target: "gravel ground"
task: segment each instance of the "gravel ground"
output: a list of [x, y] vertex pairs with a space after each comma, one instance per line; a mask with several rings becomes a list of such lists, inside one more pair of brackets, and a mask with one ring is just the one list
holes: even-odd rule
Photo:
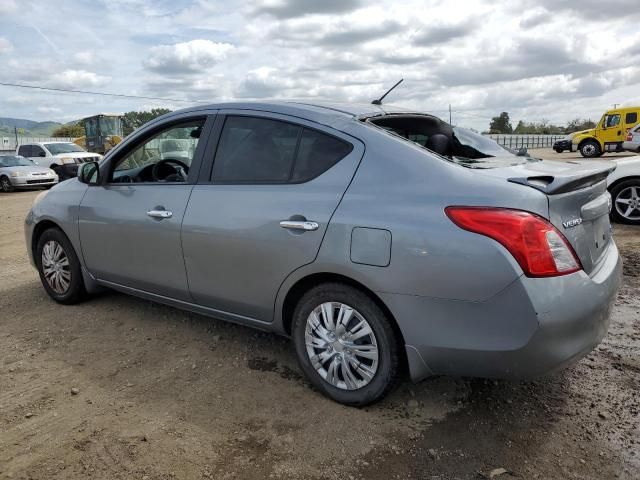
[[300, 374], [291, 345], [285, 339], [114, 293], [106, 293], [78, 306], [64, 307], [49, 301], [26, 257], [22, 228], [23, 219], [37, 191], [0, 195], [0, 478], [210, 479], [464, 479], [499, 478], [583, 479], [640, 478], [640, 228], [616, 226], [614, 234], [625, 260], [625, 282], [615, 307], [609, 335], [593, 353], [568, 370], [533, 382], [514, 383], [462, 378], [435, 377], [414, 385], [405, 378], [385, 401], [365, 409], [344, 408], [313, 391]]

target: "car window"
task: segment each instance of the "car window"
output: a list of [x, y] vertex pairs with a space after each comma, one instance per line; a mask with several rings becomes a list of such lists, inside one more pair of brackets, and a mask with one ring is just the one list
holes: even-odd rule
[[115, 162], [111, 176], [110, 181], [115, 183], [186, 182], [190, 166], [193, 162], [204, 122], [204, 120], [198, 120], [172, 126], [153, 135], [137, 145], [134, 149]]
[[18, 150], [18, 155], [25, 157], [31, 157], [31, 146], [29, 145], [21, 145]]
[[605, 120], [605, 127], [614, 127], [618, 125], [620, 121], [620, 114], [615, 114], [611, 115], [606, 115]]
[[32, 145], [31, 148], [31, 152], [30, 156], [33, 157], [42, 157], [46, 156], [45, 150], [41, 147], [37, 145]]
[[636, 124], [638, 119], [638, 115], [637, 112], [631, 112], [626, 114], [625, 121], [626, 124]]
[[351, 152], [353, 145], [317, 131], [305, 128], [301, 137], [291, 181], [296, 182], [306, 181], [316, 177], [326, 171]]
[[34, 166], [35, 164], [30, 160], [21, 156], [0, 156], [0, 167], [5, 167], [28, 166]]
[[297, 146], [302, 127], [286, 122], [270, 119], [241, 116], [228, 116], [225, 121], [214, 162], [213, 171], [213, 178], [214, 182], [231, 183], [283, 183], [288, 181], [291, 174]]

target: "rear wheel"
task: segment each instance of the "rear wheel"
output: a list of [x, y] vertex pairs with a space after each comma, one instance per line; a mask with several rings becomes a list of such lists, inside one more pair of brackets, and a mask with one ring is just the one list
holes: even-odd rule
[[11, 182], [8, 177], [4, 176], [0, 177], [0, 188], [3, 192], [8, 193], [13, 191], [14, 189], [13, 184], [12, 186]]
[[611, 191], [612, 199], [613, 203], [612, 214], [614, 220], [621, 223], [640, 225], [640, 179], [630, 179], [617, 184]]
[[556, 153], [562, 153], [563, 151], [563, 149], [559, 148], [555, 148]]
[[338, 283], [326, 283], [313, 288], [302, 297], [295, 310], [293, 321], [293, 338], [300, 366], [313, 385], [323, 393], [334, 400], [347, 405], [360, 406], [370, 404], [383, 397], [393, 386], [397, 377], [400, 358], [397, 338], [389, 320], [377, 304], [363, 292], [353, 287]]
[[582, 156], [586, 158], [592, 158], [600, 156], [602, 153], [599, 145], [596, 141], [592, 140], [587, 140], [581, 144], [579, 149]]
[[58, 303], [67, 304], [74, 304], [79, 302], [86, 296], [86, 292], [82, 276], [81, 267], [79, 260], [69, 240], [63, 232], [55, 228], [50, 228], [42, 233], [36, 246], [35, 259], [42, 284], [49, 296]]

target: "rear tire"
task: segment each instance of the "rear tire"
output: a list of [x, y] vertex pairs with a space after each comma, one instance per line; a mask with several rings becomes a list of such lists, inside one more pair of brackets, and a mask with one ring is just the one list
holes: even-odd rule
[[8, 177], [4, 176], [3, 176], [1, 177], [0, 178], [0, 190], [2, 190], [2, 192], [9, 193], [14, 191], [14, 188], [10, 181]]
[[558, 148], [555, 149], [556, 153], [561, 153], [565, 150]]
[[86, 291], [82, 275], [81, 265], [70, 241], [62, 231], [56, 228], [49, 228], [42, 233], [38, 240], [35, 252], [35, 260], [42, 284], [48, 295], [55, 301], [59, 303], [69, 305], [78, 303], [86, 297]]
[[[362, 406], [373, 403], [386, 395], [396, 383], [400, 362], [399, 343], [390, 320], [376, 303], [362, 291], [348, 285], [339, 283], [325, 283], [312, 288], [300, 299], [294, 311], [292, 335], [299, 363], [310, 382], [325, 395], [342, 404], [353, 406]], [[333, 318], [328, 322], [326, 316]]]
[[635, 225], [640, 225], [640, 179], [631, 179], [621, 182], [611, 189], [612, 202], [613, 204], [611, 215], [616, 222], [621, 223]]
[[579, 149], [582, 156], [586, 158], [593, 158], [602, 155], [601, 151], [600, 146], [596, 141], [592, 140], [587, 140], [580, 145]]

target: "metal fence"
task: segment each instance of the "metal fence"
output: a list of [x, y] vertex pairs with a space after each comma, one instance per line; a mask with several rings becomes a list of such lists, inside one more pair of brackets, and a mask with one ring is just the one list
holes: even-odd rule
[[18, 136], [18, 141], [17, 146], [15, 136], [11, 137], [0, 137], [0, 151], [5, 153], [10, 152], [15, 152], [18, 145], [29, 143], [42, 142], [54, 142], [56, 141], [73, 142], [74, 138], [68, 137], [32, 137]]
[[487, 134], [486, 136], [494, 140], [501, 145], [513, 149], [526, 148], [530, 149], [541, 148], [551, 148], [554, 142], [565, 137], [565, 135], [553, 135], [531, 134], [526, 135], [520, 134]]

